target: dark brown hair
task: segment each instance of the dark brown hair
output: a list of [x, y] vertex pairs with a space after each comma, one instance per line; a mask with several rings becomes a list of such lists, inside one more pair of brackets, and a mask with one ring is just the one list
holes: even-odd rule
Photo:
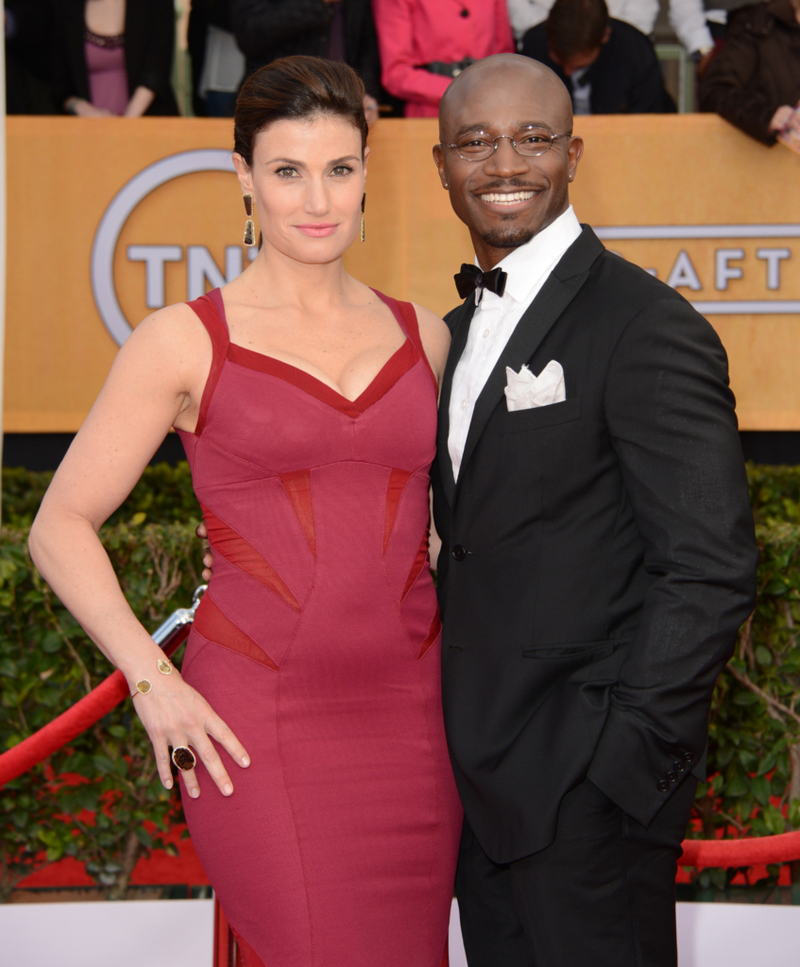
[[598, 48], [602, 45], [609, 22], [609, 15], [605, 0], [555, 0], [546, 22], [546, 31], [550, 49], [562, 61], [574, 55]]
[[312, 56], [297, 55], [276, 60], [254, 72], [244, 83], [237, 99], [234, 121], [234, 150], [251, 166], [254, 145], [258, 134], [275, 121], [287, 119], [310, 119], [319, 115], [330, 115], [348, 120], [361, 134], [363, 148], [366, 144], [368, 130], [363, 105], [365, 90], [363, 83], [355, 71], [346, 64]]

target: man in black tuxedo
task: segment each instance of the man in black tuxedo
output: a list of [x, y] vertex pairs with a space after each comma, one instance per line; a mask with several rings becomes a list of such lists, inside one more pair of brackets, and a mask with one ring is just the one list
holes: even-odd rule
[[732, 652], [738, 627], [753, 608], [757, 551], [725, 353], [712, 327], [675, 291], [605, 249], [588, 226], [579, 226], [567, 199], [584, 145], [572, 132], [570, 95], [549, 68], [518, 55], [498, 55], [471, 66], [453, 82], [442, 101], [436, 163], [454, 209], [469, 228], [482, 275], [468, 265], [458, 278], [465, 302], [447, 317], [454, 340], [442, 387], [438, 457], [433, 469], [435, 521], [443, 542], [439, 563], [445, 717], [455, 773], [466, 815], [456, 887], [470, 967], [665, 967], [676, 964], [674, 877], [697, 781], [704, 773], [708, 707], [716, 678]]

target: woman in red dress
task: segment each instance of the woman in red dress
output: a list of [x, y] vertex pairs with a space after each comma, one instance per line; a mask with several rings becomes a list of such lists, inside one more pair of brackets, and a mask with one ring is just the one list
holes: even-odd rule
[[[40, 570], [99, 646], [127, 677], [137, 710], [153, 742], [162, 782], [170, 787], [169, 746], [181, 771], [181, 789], [193, 842], [251, 967], [437, 967], [446, 962], [446, 941], [461, 815], [444, 738], [439, 685], [439, 617], [427, 557], [428, 471], [435, 449], [437, 385], [450, 341], [444, 324], [428, 311], [371, 290], [345, 273], [341, 256], [359, 234], [368, 153], [361, 81], [347, 66], [313, 58], [295, 57], [264, 67], [247, 81], [237, 103], [234, 161], [247, 205], [254, 204], [264, 237], [257, 257], [238, 279], [194, 302], [161, 309], [142, 322], [120, 352], [105, 387], [56, 475], [31, 533], [31, 549]], [[180, 674], [159, 664], [160, 652], [129, 609], [96, 534], [101, 522], [122, 502], [171, 424], [184, 442], [214, 554], [214, 574], [197, 614]]]

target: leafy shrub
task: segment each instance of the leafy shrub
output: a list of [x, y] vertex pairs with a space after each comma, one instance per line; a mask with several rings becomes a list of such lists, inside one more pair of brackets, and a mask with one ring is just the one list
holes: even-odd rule
[[[695, 806], [700, 825], [689, 834], [705, 838], [747, 835], [764, 836], [800, 828], [800, 591], [800, 523], [780, 523], [765, 514], [770, 523], [756, 525], [761, 554], [758, 578], [758, 600], [753, 614], [741, 629], [736, 651], [717, 684], [710, 717], [709, 782], [699, 785]], [[706, 870], [700, 875], [704, 886], [725, 889], [738, 870]], [[767, 494], [761, 505], [772, 515], [780, 508], [793, 518], [798, 508], [798, 501]], [[770, 483], [762, 468], [756, 468], [761, 493]], [[800, 864], [792, 864], [792, 884], [800, 883]], [[776, 882], [780, 867], [769, 868], [771, 882]]]
[[[774, 834], [800, 826], [800, 468], [747, 466], [761, 555], [758, 602], [753, 615], [741, 630], [735, 656], [719, 679], [710, 716], [709, 781], [698, 788], [695, 819], [688, 835], [705, 837]], [[128, 701], [69, 746], [0, 791], [0, 900], [8, 896], [15, 882], [41, 864], [68, 855], [78, 858], [111, 896], [124, 896], [128, 878], [139, 856], [164, 844], [159, 832], [181, 817], [178, 797], [163, 790], [156, 776], [150, 743]], [[0, 535], [0, 748], [9, 748], [69, 707], [112, 670], [37, 574], [26, 551], [26, 532], [51, 475], [3, 470], [3, 512], [7, 528]], [[131, 607], [152, 631], [175, 607], [187, 605], [199, 580], [201, 548], [192, 531], [200, 513], [191, 491], [187, 465], [149, 467], [128, 499], [101, 533]], [[709, 870], [701, 876], [718, 887], [726, 885], [737, 871]], [[156, 835], [149, 835], [144, 820], [155, 823]], [[800, 882], [800, 864], [793, 864], [793, 879]]]
[[[163, 524], [196, 522], [201, 518], [200, 509], [194, 496], [188, 464], [184, 461], [173, 467], [165, 463], [146, 467], [141, 478], [127, 499], [109, 519], [107, 526], [129, 521]], [[33, 472], [18, 468], [3, 468], [2, 475], [3, 500], [2, 505], [3, 524], [13, 529], [29, 528], [52, 477], [53, 472]]]
[[[43, 864], [69, 855], [79, 859], [111, 899], [124, 896], [135, 862], [152, 848], [169, 848], [159, 833], [181, 818], [178, 795], [164, 790], [158, 779], [151, 744], [129, 701], [124, 701], [95, 726], [44, 762], [0, 790], [0, 900], [5, 900], [21, 878]], [[27, 531], [6, 528], [0, 537], [0, 749], [10, 748], [75, 703], [114, 670], [35, 571], [26, 548]], [[187, 605], [199, 580], [201, 547], [191, 524], [119, 524], [105, 527], [101, 533], [128, 601], [150, 631], [176, 608]], [[155, 825], [155, 836], [149, 832], [144, 820]]]

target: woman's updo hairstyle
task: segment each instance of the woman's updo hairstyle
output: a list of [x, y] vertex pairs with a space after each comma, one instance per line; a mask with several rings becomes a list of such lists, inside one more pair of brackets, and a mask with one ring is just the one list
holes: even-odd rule
[[363, 107], [365, 88], [359, 76], [346, 64], [312, 56], [297, 55], [276, 60], [253, 73], [244, 83], [237, 99], [234, 121], [234, 149], [251, 167], [254, 146], [258, 134], [274, 122], [286, 119], [311, 119], [320, 115], [340, 117], [350, 122], [361, 134], [363, 148], [366, 144], [368, 130]]

